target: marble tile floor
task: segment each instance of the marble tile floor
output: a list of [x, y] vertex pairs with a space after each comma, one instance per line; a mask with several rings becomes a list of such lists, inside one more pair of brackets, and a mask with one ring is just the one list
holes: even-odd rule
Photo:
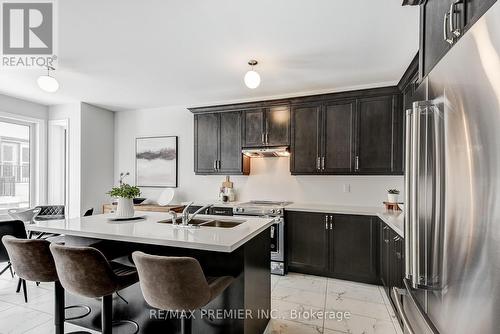
[[[270, 322], [265, 334], [338, 334], [342, 333], [355, 334], [398, 334], [402, 333], [391, 306], [383, 290], [377, 286], [321, 277], [291, 273], [284, 277], [272, 275], [271, 279], [272, 287], [272, 300], [273, 318]], [[0, 276], [0, 334], [15, 334], [19, 333], [42, 334], [48, 334], [53, 333], [53, 285], [43, 283], [38, 287], [32, 282], [27, 283], [29, 301], [25, 304], [22, 294], [15, 294], [17, 279], [12, 279], [8, 272]], [[88, 331], [77, 326], [65, 324], [65, 332], [83, 330]]]
[[382, 288], [378, 286], [322, 277], [291, 273], [283, 277], [272, 275], [272, 309], [276, 310], [277, 315], [270, 322], [265, 334], [339, 334], [343, 333], [354, 334], [402, 334], [401, 328], [396, 318], [390, 302]]

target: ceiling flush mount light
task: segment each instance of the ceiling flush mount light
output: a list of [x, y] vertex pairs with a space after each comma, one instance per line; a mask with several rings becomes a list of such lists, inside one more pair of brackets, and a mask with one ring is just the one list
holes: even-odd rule
[[53, 93], [57, 91], [59, 87], [59, 83], [58, 82], [54, 77], [50, 76], [50, 71], [55, 71], [55, 68], [51, 66], [47, 66], [47, 75], [41, 75], [37, 80], [38, 86], [44, 91], [51, 93]]
[[247, 63], [253, 68], [245, 74], [244, 81], [247, 87], [251, 89], [255, 89], [256, 88], [260, 85], [261, 79], [259, 74], [255, 71], [254, 71], [253, 67], [257, 65], [259, 63], [255, 60], [251, 60]]

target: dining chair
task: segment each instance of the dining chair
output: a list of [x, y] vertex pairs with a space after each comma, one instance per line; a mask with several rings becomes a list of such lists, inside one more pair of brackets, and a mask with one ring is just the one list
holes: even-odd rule
[[[0, 221], [0, 239], [6, 235], [10, 235], [19, 238], [26, 239], [27, 237], [25, 226], [23, 221], [19, 220], [10, 220], [8, 221]], [[9, 255], [3, 243], [0, 242], [0, 262], [7, 262], [7, 265], [0, 272], [1, 276], [5, 271], [10, 270], [11, 276], [14, 277], [14, 273], [12, 269], [12, 266]], [[22, 281], [20, 277], [18, 283], [16, 292], [19, 292], [21, 287]], [[26, 301], [26, 290], [24, 290], [25, 298]]]
[[35, 216], [40, 213], [41, 209], [42, 208], [36, 207], [34, 208], [27, 209], [23, 208], [13, 208], [8, 210], [8, 213], [11, 218], [15, 220], [20, 220], [26, 223], [32, 223]]
[[86, 216], [92, 216], [93, 214], [94, 208], [90, 208], [83, 214], [84, 218]]

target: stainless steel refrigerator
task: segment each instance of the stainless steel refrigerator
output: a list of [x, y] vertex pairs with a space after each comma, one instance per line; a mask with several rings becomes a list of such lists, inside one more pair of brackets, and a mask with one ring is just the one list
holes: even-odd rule
[[422, 84], [417, 93], [421, 98], [407, 114], [406, 193], [405, 239], [406, 261], [405, 289], [392, 291], [395, 295], [399, 293], [401, 303], [397, 307], [404, 324], [404, 333], [479, 334], [500, 333], [500, 2], [496, 2], [481, 19], [476, 22], [436, 66]]

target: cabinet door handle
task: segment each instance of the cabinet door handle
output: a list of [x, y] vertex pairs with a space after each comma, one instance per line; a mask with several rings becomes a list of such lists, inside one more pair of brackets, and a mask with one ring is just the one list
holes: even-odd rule
[[262, 132], [261, 137], [261, 141], [264, 145], [265, 143], [265, 134], [266, 133]]
[[265, 138], [265, 144], [269, 144], [269, 142], [268, 137], [269, 137], [267, 132], [266, 131]]
[[456, 11], [455, 10], [455, 6], [463, 2], [461, 1], [463, 0], [458, 0], [452, 3], [451, 2], [449, 13], [449, 25], [450, 31], [455, 37], [459, 37], [461, 34], [461, 30], [459, 27], [455, 27], [455, 19], [454, 19]]
[[330, 215], [330, 230], [333, 230], [333, 217], [334, 216]]
[[324, 170], [325, 168], [325, 157], [321, 157], [321, 170]]
[[444, 15], [443, 22], [443, 37], [444, 41], [445, 41], [451, 45], [452, 43], [453, 45], [453, 39], [448, 38], [448, 21], [450, 18], [450, 13], [448, 12]]
[[317, 171], [318, 170], [320, 170], [321, 169], [320, 164], [320, 157], [317, 157], [316, 164]]
[[217, 160], [218, 162], [218, 168], [216, 169], [220, 170], [221, 168], [221, 160]]
[[328, 217], [330, 216], [326, 215], [325, 218], [325, 229], [328, 230], [329, 228], [329, 224], [328, 226], [329, 220], [328, 222], [329, 218]]
[[359, 171], [359, 158], [358, 154], [355, 158], [355, 170], [358, 171]]
[[217, 160], [214, 160], [213, 169], [216, 170], [217, 170]]

